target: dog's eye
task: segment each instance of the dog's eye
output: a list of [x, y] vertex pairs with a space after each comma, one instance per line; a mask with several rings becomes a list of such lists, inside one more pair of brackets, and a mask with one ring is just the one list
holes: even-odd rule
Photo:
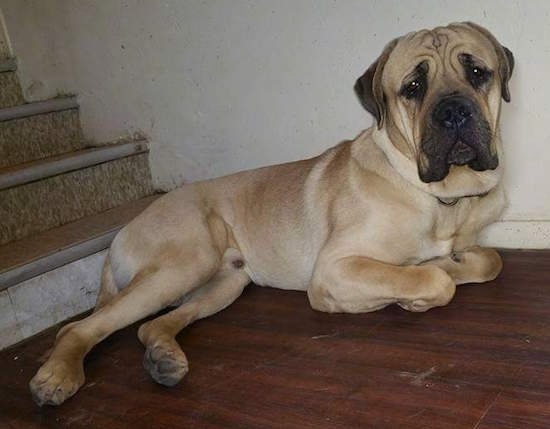
[[491, 76], [491, 72], [488, 70], [478, 66], [472, 66], [468, 68], [467, 67], [466, 72], [467, 78], [471, 85], [476, 89], [480, 87], [484, 84], [489, 80]]
[[427, 76], [429, 68], [427, 61], [421, 61], [415, 68], [406, 78], [399, 92], [400, 95], [409, 100], [422, 100], [427, 89]]
[[403, 85], [402, 90], [401, 88], [400, 94], [407, 99], [421, 99], [425, 91], [425, 79], [421, 78], [417, 78]]
[[420, 87], [420, 83], [418, 80], [414, 80], [407, 85], [406, 90], [406, 94], [408, 97], [412, 97], [416, 94]]
[[474, 59], [471, 55], [467, 54], [462, 54], [459, 56], [459, 60], [462, 64], [464, 68], [465, 72], [466, 78], [475, 89], [479, 88], [489, 81], [492, 76], [492, 72], [489, 70], [479, 65], [475, 64]]

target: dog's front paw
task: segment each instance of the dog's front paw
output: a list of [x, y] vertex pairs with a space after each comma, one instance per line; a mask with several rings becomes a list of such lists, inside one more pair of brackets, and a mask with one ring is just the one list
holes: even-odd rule
[[147, 348], [144, 357], [143, 364], [145, 368], [154, 380], [158, 383], [165, 386], [175, 386], [185, 375], [189, 369], [187, 358], [178, 345], [164, 344], [152, 346]]
[[46, 405], [59, 405], [74, 394], [84, 383], [85, 377], [82, 365], [71, 365], [63, 361], [57, 360], [52, 360], [46, 362], [32, 379], [29, 384], [30, 389], [34, 400], [39, 406]]
[[456, 286], [452, 278], [443, 270], [435, 266], [428, 266], [422, 267], [423, 272], [419, 279], [420, 283], [417, 287], [418, 292], [413, 296], [403, 299], [398, 300], [397, 304], [406, 310], [416, 312], [425, 312], [431, 308], [448, 304], [454, 296], [456, 290]]

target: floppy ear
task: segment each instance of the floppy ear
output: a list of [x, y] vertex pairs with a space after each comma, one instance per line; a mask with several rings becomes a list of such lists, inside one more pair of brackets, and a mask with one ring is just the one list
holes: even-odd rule
[[504, 51], [507, 61], [508, 65], [508, 69], [505, 81], [501, 83], [502, 85], [502, 96], [505, 101], [509, 102], [511, 98], [509, 93], [508, 82], [511, 77], [514, 68], [515, 62], [514, 57], [512, 53], [509, 49], [504, 46], [501, 46]]
[[399, 40], [396, 39], [387, 44], [382, 53], [378, 58], [355, 83], [354, 89], [362, 105], [367, 111], [373, 115], [377, 122], [379, 130], [381, 128], [386, 114], [386, 102], [381, 83], [382, 73], [384, 67], [390, 55]]
[[472, 22], [465, 22], [465, 24], [476, 30], [485, 36], [492, 44], [497, 54], [499, 62], [499, 75], [501, 83], [501, 94], [503, 99], [508, 103], [511, 99], [508, 84], [514, 68], [514, 57], [511, 51], [507, 48], [501, 45], [491, 33], [486, 29]]

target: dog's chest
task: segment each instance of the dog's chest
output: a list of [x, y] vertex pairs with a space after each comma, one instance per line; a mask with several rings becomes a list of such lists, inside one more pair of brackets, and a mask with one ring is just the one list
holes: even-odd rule
[[417, 254], [412, 261], [407, 261], [416, 264], [424, 261], [448, 255], [452, 252], [455, 240], [452, 238], [448, 238], [450, 239], [444, 240], [430, 239], [422, 241], [420, 248], [418, 250]]
[[421, 236], [417, 243], [415, 255], [410, 255], [408, 263], [416, 264], [428, 260], [449, 255], [453, 252], [457, 238], [463, 231], [465, 225], [471, 212], [471, 206], [467, 203], [457, 207], [439, 207], [434, 213], [433, 217], [424, 219], [424, 227], [421, 232]]

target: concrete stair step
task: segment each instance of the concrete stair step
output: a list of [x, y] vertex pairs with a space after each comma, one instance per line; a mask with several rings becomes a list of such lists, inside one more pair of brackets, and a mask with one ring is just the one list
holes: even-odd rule
[[72, 96], [68, 97], [61, 97], [48, 100], [29, 103], [2, 109], [0, 109], [0, 122], [23, 118], [31, 116], [79, 108], [76, 98], [77, 97]]
[[11, 107], [25, 103], [18, 77], [16, 73], [17, 66], [15, 58], [0, 59], [0, 109], [4, 108]]
[[0, 246], [0, 291], [4, 289], [49, 271], [107, 248], [118, 231], [160, 196], [160, 193], [137, 200], [128, 202], [116, 207], [40, 233]]
[[99, 285], [102, 264], [108, 247], [118, 231], [161, 195], [157, 194], [135, 201], [131, 201], [114, 208], [32, 236], [0, 246], [0, 349], [20, 341], [71, 317], [89, 309], [93, 306]]
[[78, 104], [75, 97], [64, 97], [45, 101], [26, 104], [0, 109], [0, 168], [19, 164], [69, 152], [84, 148], [85, 143], [80, 126]]
[[0, 244], [8, 243], [112, 208], [150, 195], [154, 192], [148, 164], [148, 148], [143, 140], [87, 150], [14, 167], [4, 168], [0, 172]]
[[144, 139], [131, 140], [98, 147], [94, 147], [26, 163], [8, 167], [0, 168], [0, 190], [22, 185], [79, 169], [88, 167], [120, 158], [136, 154], [143, 153], [148, 151], [147, 141]]
[[11, 57], [10, 58], [6, 58], [0, 59], [0, 73], [7, 72], [12, 72], [17, 70], [17, 62], [15, 58]]

